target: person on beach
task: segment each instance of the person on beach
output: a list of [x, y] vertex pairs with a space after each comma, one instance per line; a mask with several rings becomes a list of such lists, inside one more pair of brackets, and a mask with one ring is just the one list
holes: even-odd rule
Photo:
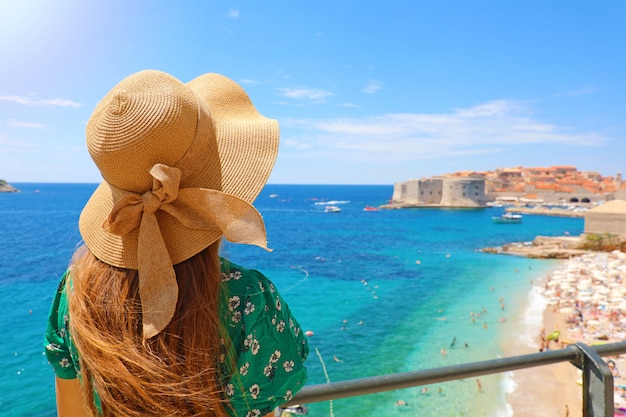
[[482, 384], [480, 380], [481, 379], [476, 379], [476, 383], [478, 392], [482, 392]]
[[84, 207], [78, 223], [84, 245], [76, 251], [53, 299], [44, 343], [46, 356], [55, 371], [58, 416], [264, 416], [291, 399], [306, 381], [307, 373], [304, 363], [309, 351], [306, 337], [273, 283], [260, 272], [233, 264], [219, 255], [220, 239], [267, 248], [265, 227], [261, 216], [252, 204], [269, 176], [278, 152], [279, 130], [277, 122], [260, 115], [243, 89], [235, 82], [219, 74], [204, 74], [186, 84], [163, 72], [150, 70], [130, 75], [114, 87], [96, 107], [86, 127], [87, 148], [104, 179]]
[[543, 352], [543, 351], [547, 350], [547, 346], [546, 333], [545, 328], [542, 327], [540, 331], [538, 339], [539, 341], [540, 346], [539, 347], [539, 352]]

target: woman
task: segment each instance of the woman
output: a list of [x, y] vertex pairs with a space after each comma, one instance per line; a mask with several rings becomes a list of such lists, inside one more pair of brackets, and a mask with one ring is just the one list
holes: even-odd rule
[[217, 74], [205, 74], [185, 85], [166, 73], [150, 70], [134, 74], [121, 81], [96, 107], [86, 127], [87, 147], [104, 179], [83, 209], [78, 225], [85, 245], [76, 252], [53, 301], [45, 340], [46, 354], [56, 373], [57, 410], [60, 417], [89, 415], [118, 416], [263, 416], [290, 399], [306, 382], [304, 362], [308, 353], [306, 338], [273, 284], [259, 272], [246, 269], [219, 257], [220, 238], [267, 248], [264, 224], [259, 213], [251, 204], [265, 184], [276, 158], [279, 134], [277, 122], [259, 114], [242, 88], [230, 79]]

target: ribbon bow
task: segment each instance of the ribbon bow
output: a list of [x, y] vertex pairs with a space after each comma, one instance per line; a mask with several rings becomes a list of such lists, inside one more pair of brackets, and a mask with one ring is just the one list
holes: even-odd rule
[[260, 214], [251, 204], [235, 196], [216, 190], [200, 188], [178, 188], [182, 174], [180, 169], [157, 163], [150, 171], [153, 181], [153, 188], [142, 195], [122, 190], [122, 196], [114, 205], [107, 219], [103, 224], [103, 228], [113, 234], [122, 236], [138, 228], [138, 258], [139, 290], [142, 306], [143, 335], [145, 339], [151, 338], [163, 330], [171, 320], [175, 311], [178, 295], [178, 287], [173, 266], [156, 214], [159, 209], [176, 218], [186, 228], [220, 232], [227, 239], [232, 242], [257, 245], [267, 250], [265, 228]]

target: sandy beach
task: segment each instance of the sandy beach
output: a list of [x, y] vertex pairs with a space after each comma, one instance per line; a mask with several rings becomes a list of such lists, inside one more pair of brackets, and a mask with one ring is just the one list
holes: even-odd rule
[[[535, 284], [534, 291], [544, 309], [542, 317], [543, 335], [549, 335], [554, 331], [559, 331], [559, 341], [546, 341], [540, 330], [536, 337], [526, 343], [513, 343], [505, 349], [506, 356], [534, 353], [543, 348], [558, 349], [570, 343], [583, 342], [588, 344], [623, 341], [626, 337], [626, 254], [615, 251], [610, 253], [587, 253], [562, 262], [562, 266]], [[507, 395], [507, 401], [511, 407], [513, 416], [560, 417], [582, 417], [582, 390], [579, 371], [568, 362], [554, 365], [514, 371], [512, 379], [515, 389]], [[626, 398], [622, 397], [624, 390], [619, 386], [626, 386], [626, 380], [619, 371], [626, 372], [626, 359], [622, 357], [604, 358], [615, 362], [615, 399], [616, 409], [626, 405]]]

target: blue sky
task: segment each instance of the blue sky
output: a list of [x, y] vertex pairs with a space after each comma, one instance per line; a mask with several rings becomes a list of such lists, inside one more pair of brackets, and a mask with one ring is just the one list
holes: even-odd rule
[[280, 120], [281, 148], [270, 182], [280, 184], [386, 184], [461, 170], [492, 170], [500, 167], [570, 165], [608, 175], [626, 171], [626, 2], [622, 0], [590, 1], [513, 1], [491, 0], [461, 1], [225, 1], [144, 1], [0, 0], [0, 177], [11, 182], [100, 182], [100, 176], [85, 150], [84, 128], [95, 105], [116, 83], [131, 73], [148, 68], [163, 70], [186, 82], [205, 72], [219, 72], [241, 83], [263, 115]]

